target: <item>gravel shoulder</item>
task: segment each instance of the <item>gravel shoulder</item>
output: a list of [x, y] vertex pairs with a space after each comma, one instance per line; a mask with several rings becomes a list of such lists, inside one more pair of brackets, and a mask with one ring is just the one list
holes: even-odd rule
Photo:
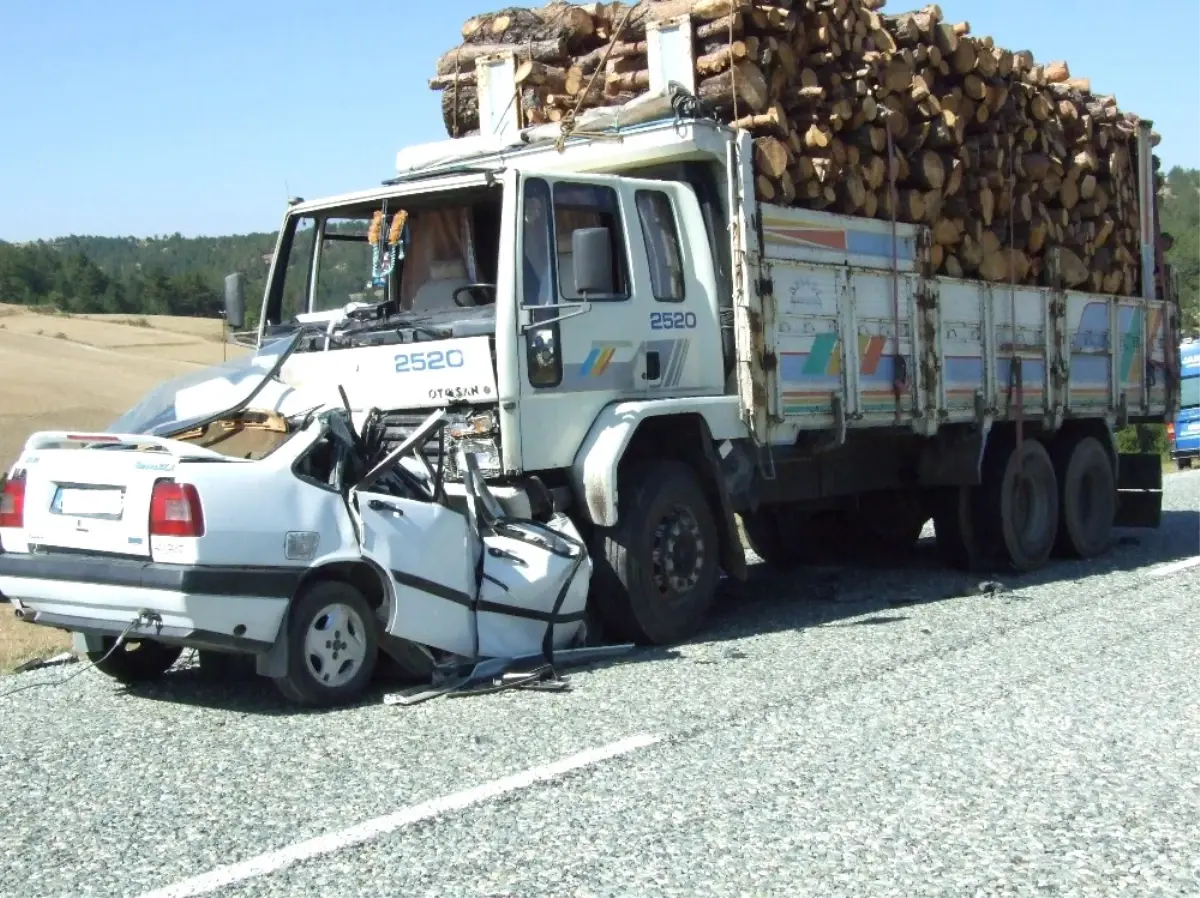
[[[1193, 894], [1200, 840], [1188, 828], [1199, 815], [1200, 657], [1193, 614], [1200, 568], [1155, 578], [1152, 567], [1200, 553], [1200, 473], [1169, 476], [1164, 529], [1129, 535], [1097, 564], [1061, 564], [1035, 577], [1007, 580], [1010, 592], [976, 595], [975, 580], [939, 570], [928, 545], [908, 565], [856, 571], [822, 569], [789, 579], [763, 577], [725, 602], [709, 634], [676, 650], [639, 652], [627, 662], [571, 675], [574, 691], [440, 699], [409, 709], [372, 703], [324, 714], [294, 715], [267, 685], [216, 687], [184, 668], [154, 688], [130, 693], [90, 671], [67, 682], [0, 700], [0, 772], [8, 786], [0, 798], [0, 896], [132, 895], [637, 733], [662, 735], [664, 744], [224, 891], [220, 895], [387, 894], [524, 895], [822, 894], [1025, 894], [1041, 883], [1072, 894], [1118, 893], [1119, 874], [1138, 876], [1132, 893]], [[59, 680], [60, 670], [20, 675], [21, 684]]]

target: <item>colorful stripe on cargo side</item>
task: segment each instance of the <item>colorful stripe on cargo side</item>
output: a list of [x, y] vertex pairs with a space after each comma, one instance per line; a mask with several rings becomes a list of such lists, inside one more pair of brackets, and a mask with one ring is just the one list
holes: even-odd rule
[[[884, 257], [890, 258], [892, 253], [892, 239], [890, 234], [854, 229], [842, 225], [814, 221], [801, 218], [780, 218], [765, 216], [763, 222], [764, 240], [798, 248], [808, 248], [860, 255]], [[911, 263], [915, 257], [915, 246], [912, 239], [900, 236], [896, 241], [897, 260], [901, 263]]]

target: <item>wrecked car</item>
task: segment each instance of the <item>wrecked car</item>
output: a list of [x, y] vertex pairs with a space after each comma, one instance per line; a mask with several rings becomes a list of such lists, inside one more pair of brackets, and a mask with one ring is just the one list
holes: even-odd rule
[[[23, 621], [71, 631], [78, 647], [105, 673], [127, 683], [155, 678], [168, 670], [186, 649], [253, 656], [257, 673], [272, 679], [286, 698], [303, 705], [333, 705], [355, 700], [370, 682], [381, 651], [414, 678], [485, 659], [552, 654], [582, 641], [591, 563], [577, 529], [547, 501], [528, 518], [510, 516], [484, 483], [476, 457], [457, 440], [453, 459], [447, 452], [446, 428], [460, 436], [477, 423], [443, 409], [433, 410], [398, 446], [387, 445], [385, 417], [375, 410], [358, 413], [290, 385], [281, 371], [298, 345], [327, 331], [311, 327], [266, 345], [252, 356], [164, 384], [104, 433], [34, 433], [5, 485], [0, 513], [0, 589]], [[443, 475], [452, 464], [463, 487], [450, 496]]]

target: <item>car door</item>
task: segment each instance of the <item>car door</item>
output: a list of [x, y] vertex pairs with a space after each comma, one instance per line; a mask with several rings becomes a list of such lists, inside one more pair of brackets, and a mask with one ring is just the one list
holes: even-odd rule
[[363, 528], [362, 543], [364, 556], [388, 573], [394, 585], [395, 601], [388, 619], [387, 632], [404, 639], [469, 656], [474, 654], [472, 604], [475, 598], [474, 560], [478, 554], [478, 540], [471, 535], [466, 516], [441, 504], [364, 491], [357, 494]]

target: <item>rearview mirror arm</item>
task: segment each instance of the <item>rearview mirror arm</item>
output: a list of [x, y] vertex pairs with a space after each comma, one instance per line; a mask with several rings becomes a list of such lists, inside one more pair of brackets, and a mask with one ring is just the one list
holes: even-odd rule
[[574, 303], [566, 303], [539, 305], [523, 305], [518, 308], [522, 311], [553, 309], [562, 309], [573, 310], [556, 317], [535, 322], [528, 322], [522, 325], [521, 330], [523, 336], [533, 330], [590, 312], [593, 304], [588, 301]]

